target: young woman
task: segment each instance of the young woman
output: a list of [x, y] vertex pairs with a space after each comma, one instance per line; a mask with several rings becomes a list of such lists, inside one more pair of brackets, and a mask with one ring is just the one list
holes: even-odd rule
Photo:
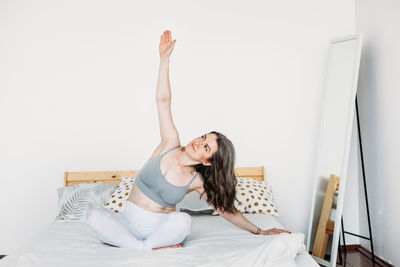
[[136, 179], [122, 215], [102, 210], [96, 209], [90, 211], [87, 218], [87, 223], [102, 241], [113, 246], [143, 249], [149, 250], [170, 247], [179, 247], [188, 237], [191, 231], [191, 216], [186, 213], [176, 211], [175, 207], [183, 198], [186, 194], [195, 190], [224, 218], [241, 228], [256, 234], [268, 235], [270, 234], [289, 233], [288, 231], [277, 229], [262, 230], [250, 222], [235, 208], [234, 203], [236, 192], [236, 177], [234, 171], [235, 152], [231, 141], [221, 133], [215, 132], [206, 133], [194, 139], [185, 146], [181, 146], [178, 133], [173, 121], [171, 110], [171, 94], [169, 82], [169, 62], [176, 40], [172, 40], [170, 31], [166, 30], [161, 36], [159, 47], [160, 63], [156, 97], [160, 129], [161, 141], [150, 158], [140, 171]]

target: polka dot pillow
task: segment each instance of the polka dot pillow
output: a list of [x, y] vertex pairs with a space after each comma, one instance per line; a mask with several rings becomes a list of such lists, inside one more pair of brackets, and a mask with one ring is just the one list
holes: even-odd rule
[[106, 204], [106, 208], [107, 208], [117, 213], [122, 213], [124, 209], [125, 205], [130, 193], [135, 180], [135, 177], [131, 177], [123, 176], [121, 181], [120, 183], [107, 201]]
[[[236, 188], [237, 192], [236, 197], [237, 199], [234, 204], [237, 209], [243, 213], [265, 213], [280, 217], [275, 203], [274, 198], [271, 187], [267, 183], [263, 181], [259, 181], [251, 178], [237, 178], [238, 182]], [[217, 215], [217, 211], [213, 211], [213, 215]]]

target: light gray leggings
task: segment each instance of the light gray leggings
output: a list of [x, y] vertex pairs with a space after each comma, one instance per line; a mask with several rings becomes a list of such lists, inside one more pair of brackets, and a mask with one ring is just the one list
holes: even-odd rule
[[173, 245], [183, 243], [188, 237], [191, 231], [191, 216], [185, 212], [156, 213], [148, 211], [136, 205], [132, 201], [127, 201], [125, 208], [122, 214], [118, 214], [104, 209], [93, 209], [89, 211], [86, 220], [87, 223], [101, 241], [118, 247], [129, 248], [134, 248], [148, 250], [155, 248]]

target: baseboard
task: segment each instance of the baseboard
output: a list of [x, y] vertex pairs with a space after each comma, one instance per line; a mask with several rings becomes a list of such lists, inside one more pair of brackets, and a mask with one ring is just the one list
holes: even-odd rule
[[0, 259], [1, 259], [7, 255], [0, 255]]
[[[368, 258], [372, 261], [372, 254], [370, 251], [358, 244], [354, 244], [356, 245], [346, 245], [346, 251], [350, 252], [354, 251], [358, 251], [359, 252]], [[388, 263], [384, 260], [380, 258], [375, 255], [375, 261], [379, 266], [390, 267], [395, 267], [395, 266]], [[344, 251], [344, 246], [341, 246], [341, 249], [343, 253]]]
[[[359, 244], [354, 244], [350, 245], [346, 245], [346, 251], [352, 251], [357, 250], [361, 247], [360, 246]], [[341, 249], [343, 253], [344, 251], [344, 247], [342, 244]]]

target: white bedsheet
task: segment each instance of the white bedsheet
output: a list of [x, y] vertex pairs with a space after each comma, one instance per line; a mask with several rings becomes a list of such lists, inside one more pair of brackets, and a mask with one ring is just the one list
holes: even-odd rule
[[[307, 267], [318, 266], [311, 256], [304, 252], [303, 234], [285, 234], [270, 236], [254, 235], [233, 225], [219, 216], [192, 216], [193, 220], [191, 235], [182, 248], [171, 248], [148, 252], [137, 250], [117, 248], [103, 245], [94, 235], [84, 222], [53, 222], [32, 240], [13, 253], [0, 260], [0, 266], [35, 266], [46, 267], [63, 266], [67, 267], [78, 266], [94, 266], [98, 267], [113, 266], [196, 266], [210, 267], [235, 266], [243, 267], [248, 266], [294, 266]], [[267, 214], [244, 214], [248, 219], [263, 229], [276, 228], [283, 228], [276, 218]]]

